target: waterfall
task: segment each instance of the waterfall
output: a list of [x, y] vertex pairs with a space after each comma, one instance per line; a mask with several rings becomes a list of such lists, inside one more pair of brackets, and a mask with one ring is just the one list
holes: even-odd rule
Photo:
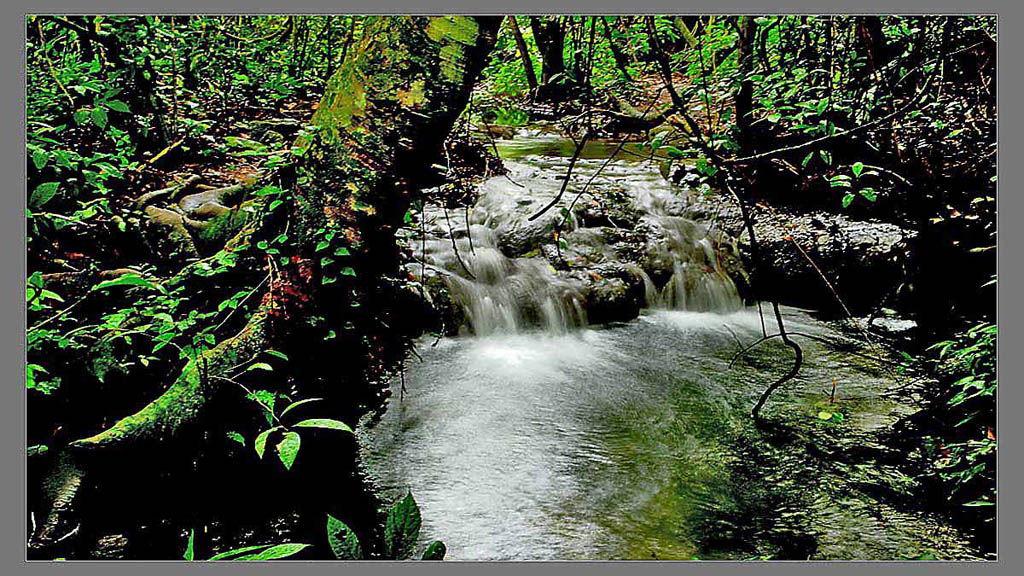
[[[552, 267], [542, 258], [508, 258], [500, 251], [494, 231], [484, 226], [470, 225], [471, 238], [467, 236], [456, 238], [454, 249], [451, 240], [434, 239], [428, 246], [428, 258], [450, 273], [443, 277], [454, 301], [461, 306], [464, 316], [474, 334], [514, 333], [528, 326], [540, 326], [552, 334], [564, 333], [573, 328], [587, 325], [581, 293], [570, 283], [558, 277]], [[465, 235], [466, 227], [459, 229]]]
[[650, 247], [656, 258], [671, 263], [672, 275], [654, 302], [648, 301], [648, 306], [682, 310], [724, 312], [734, 312], [744, 307], [735, 284], [722, 268], [719, 256], [703, 228], [693, 221], [678, 217], [659, 215], [650, 216], [664, 229], [667, 240]]
[[[464, 328], [477, 335], [517, 332], [538, 326], [554, 335], [587, 325], [588, 299], [593, 296], [595, 282], [607, 281], [594, 271], [596, 266], [609, 264], [618, 275], [613, 282], [629, 276], [627, 290], [647, 308], [663, 308], [707, 312], [734, 312], [744, 307], [734, 283], [723, 267], [720, 248], [703, 224], [680, 215], [680, 191], [638, 162], [609, 162], [594, 185], [596, 192], [576, 204], [577, 209], [598, 198], [618, 203], [614, 207], [628, 216], [623, 225], [610, 215], [587, 222], [568, 212], [557, 207], [533, 218], [559, 192], [565, 172], [565, 158], [532, 155], [518, 161], [506, 161], [512, 177], [495, 176], [480, 186], [477, 204], [464, 214], [428, 206], [426, 216], [427, 236], [419, 257], [444, 272], [441, 278], [453, 302], [461, 310]], [[624, 256], [623, 245], [607, 240], [608, 230], [628, 230], [643, 243]], [[602, 165], [603, 159], [583, 158], [578, 162], [574, 178], [587, 179]], [[581, 261], [562, 267], [566, 250]], [[563, 224], [558, 240], [561, 250], [555, 244], [556, 222]], [[550, 263], [560, 263], [560, 273]]]

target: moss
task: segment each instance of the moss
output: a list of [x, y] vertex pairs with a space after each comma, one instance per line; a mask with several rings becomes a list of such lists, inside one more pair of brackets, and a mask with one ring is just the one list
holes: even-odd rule
[[427, 36], [432, 40], [442, 44], [439, 54], [440, 58], [440, 70], [443, 78], [447, 81], [453, 83], [461, 83], [466, 71], [466, 49], [475, 45], [479, 32], [479, 27], [477, 23], [472, 17], [462, 16], [446, 16], [432, 19], [427, 28]]
[[129, 441], [158, 441], [171, 437], [184, 426], [193, 422], [200, 411], [225, 380], [232, 368], [238, 366], [240, 359], [253, 357], [265, 348], [265, 312], [261, 311], [253, 315], [248, 324], [239, 334], [222, 342], [215, 347], [205, 352], [196, 360], [190, 361], [179, 377], [166, 392], [136, 413], [122, 419], [109, 429], [94, 436], [70, 443], [71, 448], [78, 450], [90, 450], [116, 446]]
[[242, 230], [256, 209], [256, 201], [250, 200], [239, 205], [237, 209], [230, 210], [210, 221], [210, 226], [200, 232], [199, 238], [206, 242], [222, 242], [232, 237]]

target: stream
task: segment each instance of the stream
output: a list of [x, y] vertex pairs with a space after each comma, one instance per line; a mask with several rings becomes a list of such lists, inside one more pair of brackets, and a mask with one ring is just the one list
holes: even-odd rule
[[[528, 219], [558, 193], [573, 144], [545, 132], [528, 131], [499, 146], [511, 174], [486, 181], [471, 215], [426, 213], [431, 236], [423, 238], [418, 257], [440, 272], [434, 278], [450, 295], [462, 326], [456, 337], [423, 336], [394, 386], [391, 403], [379, 422], [363, 421], [358, 431], [363, 472], [385, 501], [411, 491], [422, 509], [421, 548], [434, 539], [444, 540], [451, 560], [758, 559], [982, 559], [967, 536], [908, 496], [913, 479], [905, 476], [883, 435], [899, 418], [916, 410], [913, 388], [856, 335], [799, 309], [783, 308], [788, 327], [803, 347], [806, 361], [798, 377], [773, 395], [765, 411], [770, 427], [755, 427], [749, 411], [765, 386], [789, 368], [791, 353], [775, 338], [737, 358], [737, 352], [763, 335], [757, 306], [745, 306], [737, 294], [734, 271], [725, 263], [729, 245], [715, 235], [711, 224], [685, 219], [685, 191], [669, 184], [639, 148], [624, 150], [595, 177], [594, 198], [618, 194], [624, 207], [606, 218], [572, 218], [556, 248], [550, 242], [552, 218]], [[564, 203], [607, 161], [615, 146], [596, 141], [582, 153]], [[593, 322], [600, 302], [638, 302], [639, 315]], [[582, 264], [588, 272], [576, 275], [551, 265], [558, 257]], [[645, 229], [643, 238], [625, 237], [631, 229]]]

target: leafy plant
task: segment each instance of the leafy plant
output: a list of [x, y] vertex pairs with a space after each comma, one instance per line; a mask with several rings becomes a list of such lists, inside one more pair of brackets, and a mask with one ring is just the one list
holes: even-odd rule
[[[290, 557], [309, 547], [309, 544], [295, 543], [282, 543], [278, 544], [265, 544], [248, 546], [219, 553], [211, 557], [206, 561], [266, 561], [282, 559]], [[194, 529], [190, 531], [186, 549], [183, 555], [185, 561], [194, 561], [194, 551], [195, 533]]]
[[[418, 538], [421, 524], [420, 511], [411, 493], [407, 495], [394, 505], [388, 512], [384, 529], [384, 546], [383, 559], [404, 560], [411, 557]], [[357, 536], [345, 523], [328, 514], [327, 523], [327, 536], [329, 545], [334, 556], [340, 560], [349, 560], [364, 559], [364, 553]], [[426, 548], [422, 556], [423, 560], [443, 560], [446, 553], [446, 548], [442, 541], [432, 541]]]
[[[951, 422], [938, 440], [938, 453], [934, 472], [948, 487], [950, 498], [960, 501], [963, 506], [977, 508], [994, 507], [996, 496], [995, 471], [997, 442], [995, 428], [995, 404], [997, 388], [996, 367], [996, 348], [997, 328], [996, 324], [980, 323], [961, 333], [956, 338], [935, 344], [930, 348], [938, 353], [938, 369], [943, 387], [938, 391], [937, 400], [946, 404], [940, 412], [942, 421]], [[994, 514], [985, 514], [989, 519], [994, 518]]]

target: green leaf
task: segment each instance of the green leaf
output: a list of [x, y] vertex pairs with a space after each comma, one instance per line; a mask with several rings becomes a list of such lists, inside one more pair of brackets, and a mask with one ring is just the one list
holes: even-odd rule
[[255, 193], [256, 196], [263, 196], [276, 195], [284, 193], [285, 191], [275, 186], [266, 186]]
[[347, 276], [356, 276], [356, 273], [352, 267], [346, 267], [341, 270], [341, 274]]
[[324, 400], [321, 398], [310, 398], [308, 399], [300, 400], [289, 405], [281, 412], [280, 417], [283, 418], [287, 413], [296, 408], [303, 405], [314, 402]]
[[864, 168], [863, 163], [859, 162], [855, 162], [851, 167], [853, 174], [858, 178], [862, 172]]
[[441, 540], [435, 540], [428, 545], [422, 557], [422, 560], [429, 561], [439, 561], [444, 559], [446, 552], [446, 546]]
[[270, 349], [263, 351], [267, 354], [274, 356], [283, 360], [288, 361], [288, 356], [283, 353], [279, 351]]
[[813, 157], [814, 156], [814, 152], [812, 151], [805, 156], [801, 163], [802, 167], [806, 167]]
[[337, 420], [320, 418], [318, 419], [310, 419], [304, 420], [294, 425], [294, 427], [317, 428], [340, 430], [350, 432], [352, 432], [351, 428], [343, 422]]
[[246, 370], [246, 372], [257, 370], [273, 371], [273, 367], [267, 363], [258, 362], [260, 363], [255, 363], [249, 366]]
[[825, 411], [821, 411], [817, 413], [817, 417], [821, 420], [830, 420], [834, 417], [832, 412]]
[[45, 445], [34, 445], [27, 448], [26, 452], [28, 457], [32, 457], [39, 456], [45, 454], [49, 451], [49, 447]]
[[871, 188], [863, 188], [859, 193], [866, 199], [872, 202], [875, 202], [877, 198], [877, 193]]
[[276, 450], [281, 461], [286, 469], [290, 470], [296, 458], [300, 448], [301, 439], [298, 433], [294, 432], [286, 432], [283, 438], [276, 446]]
[[389, 559], [403, 559], [408, 558], [418, 537], [421, 524], [420, 511], [410, 492], [389, 511], [386, 521], [384, 535], [385, 557]]
[[229, 431], [226, 435], [229, 439], [234, 441], [238, 443], [244, 447], [245, 445], [245, 440], [243, 435], [235, 431]]
[[223, 552], [212, 557], [208, 560], [214, 561], [230, 559], [231, 557], [236, 556], [253, 551], [267, 548], [271, 545], [265, 544], [248, 546]]
[[38, 185], [29, 198], [29, 206], [35, 209], [40, 208], [53, 198], [57, 191], [59, 184], [58, 182], [49, 182]]
[[110, 109], [119, 112], [126, 113], [130, 113], [129, 107], [123, 102], [119, 100], [110, 100], [106, 102], [106, 106]]
[[161, 290], [161, 288], [138, 274], [134, 273], [127, 273], [115, 279], [102, 282], [96, 285], [92, 290], [101, 290], [112, 287], [121, 286], [141, 286], [156, 290]]
[[266, 445], [269, 435], [281, 427], [274, 427], [260, 433], [255, 440], [254, 445], [255, 450], [260, 458], [262, 459], [264, 454]]
[[105, 128], [108, 123], [108, 119], [106, 110], [100, 107], [95, 107], [91, 112], [91, 117], [95, 125], [101, 128]]
[[332, 552], [337, 559], [342, 560], [355, 560], [362, 559], [363, 555], [360, 544], [356, 535], [346, 524], [332, 516], [328, 514], [327, 527], [327, 534], [328, 542]]
[[290, 543], [276, 545], [257, 553], [237, 557], [236, 560], [243, 561], [263, 561], [280, 559], [292, 556], [309, 546], [308, 544]]
[[662, 149], [667, 153], [669, 157], [677, 159], [681, 159], [686, 157], [685, 152], [677, 147], [673, 146], [663, 146]]
[[855, 197], [856, 196], [852, 193], [847, 192], [844, 196], [842, 200], [842, 204], [843, 208], [847, 208], [851, 204]]
[[194, 538], [195, 532], [193, 528], [190, 532], [188, 540], [186, 549], [183, 556], [184, 560], [189, 561], [194, 561]]
[[34, 164], [37, 169], [41, 170], [45, 167], [48, 161], [49, 157], [47, 152], [41, 149], [36, 149], [32, 155], [32, 159]]

